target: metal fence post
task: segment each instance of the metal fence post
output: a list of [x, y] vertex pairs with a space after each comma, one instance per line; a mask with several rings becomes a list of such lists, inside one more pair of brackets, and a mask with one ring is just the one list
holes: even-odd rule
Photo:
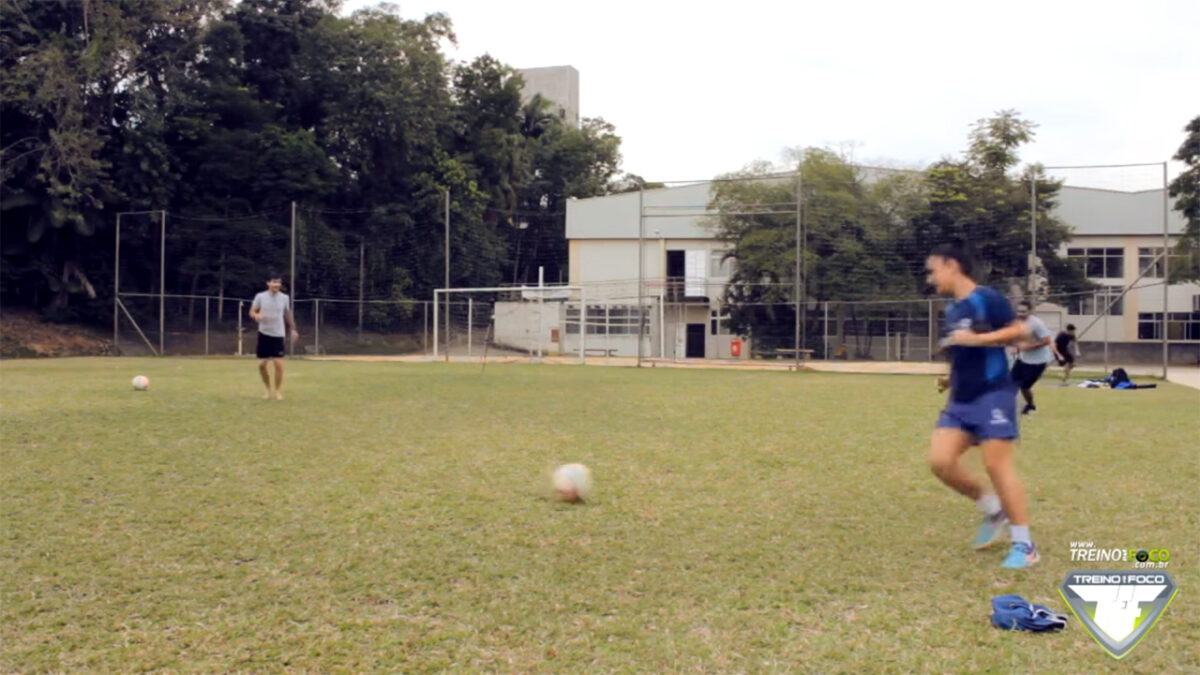
[[829, 320], [829, 301], [824, 301], [824, 315], [823, 338], [823, 342], [824, 356], [826, 361], [830, 360], [829, 348], [828, 318]]
[[[586, 366], [586, 350], [587, 316], [586, 291], [581, 287], [580, 292], [579, 336], [580, 334], [580, 363]], [[565, 339], [566, 332], [565, 315], [564, 316], [563, 334], [560, 337], [560, 341]], [[566, 306], [564, 303], [564, 311]]]
[[320, 312], [319, 299], [314, 299], [314, 351], [318, 356], [320, 353], [319, 333], [320, 321]]
[[934, 361], [934, 320], [933, 301], [932, 299], [928, 301], [928, 340], [929, 360]]
[[238, 303], [237, 318], [237, 350], [236, 354], [239, 356], [243, 356], [243, 317], [244, 301], [239, 301]]
[[113, 337], [114, 353], [119, 353], [119, 288], [120, 266], [120, 243], [121, 221], [121, 214], [118, 213], [116, 217], [115, 240], [114, 288], [113, 309]]
[[165, 252], [166, 220], [166, 212], [164, 209], [160, 214], [160, 274], [159, 297], [159, 356], [165, 356], [165, 351], [164, 347], [165, 339]]
[[205, 300], [205, 354], [207, 357], [210, 353], [210, 309], [209, 296], [205, 295]]

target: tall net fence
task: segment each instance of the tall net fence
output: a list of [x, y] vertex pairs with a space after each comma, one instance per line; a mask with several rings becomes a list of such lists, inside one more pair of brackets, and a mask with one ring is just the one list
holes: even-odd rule
[[[1176, 264], [1161, 232], [1182, 227], [1162, 195], [1161, 167], [1029, 167], [1018, 175], [990, 176], [962, 164], [946, 163], [921, 171], [855, 166], [830, 153], [808, 153], [797, 171], [776, 174], [761, 166], [715, 180], [681, 183], [574, 203], [567, 214], [571, 251], [570, 279], [555, 278], [546, 298], [511, 280], [520, 278], [521, 230], [506, 244], [500, 239], [455, 239], [453, 222], [448, 270], [444, 223], [416, 223], [399, 213], [312, 211], [300, 205], [247, 216], [131, 214], [122, 222], [114, 328], [122, 353], [250, 354], [255, 330], [245, 313], [271, 270], [280, 274], [293, 297], [300, 339], [291, 346], [296, 354], [476, 355], [573, 356], [708, 359], [928, 361], [938, 359], [947, 300], [935, 296], [926, 279], [926, 256], [937, 245], [953, 241], [973, 250], [976, 279], [997, 288], [1013, 301], [1031, 300], [1037, 314], [1054, 332], [1075, 324], [1081, 341], [1116, 345], [1114, 357], [1153, 361], [1156, 353], [1194, 348], [1200, 337], [1200, 287], [1166, 281], [1166, 268]], [[498, 279], [484, 289], [464, 290], [460, 279]], [[459, 292], [435, 295], [448, 279]]]
[[[264, 289], [268, 276], [282, 276], [284, 291], [291, 295], [299, 339], [289, 345], [294, 354], [422, 354], [431, 350], [432, 310], [427, 294], [414, 290], [412, 251], [429, 249], [429, 234], [398, 227], [399, 218], [374, 211], [347, 213], [316, 211], [288, 206], [244, 216], [200, 216], [158, 212], [124, 215], [117, 230], [114, 258], [117, 271], [113, 292], [113, 336], [121, 354], [228, 355], [253, 353], [257, 328], [248, 315], [253, 296]], [[436, 261], [424, 255], [424, 274], [431, 274]]]

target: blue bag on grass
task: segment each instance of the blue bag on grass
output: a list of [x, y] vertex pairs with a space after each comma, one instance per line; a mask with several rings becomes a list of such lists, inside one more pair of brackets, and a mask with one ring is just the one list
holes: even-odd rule
[[1067, 616], [1056, 613], [1041, 605], [1033, 605], [1017, 594], [993, 597], [991, 601], [993, 609], [991, 621], [995, 627], [1011, 630], [1023, 630], [1037, 632], [1060, 630], [1066, 626]]

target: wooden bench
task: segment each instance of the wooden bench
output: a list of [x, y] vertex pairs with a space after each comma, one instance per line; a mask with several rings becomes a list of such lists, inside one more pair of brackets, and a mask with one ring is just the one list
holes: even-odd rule
[[801, 360], [811, 360], [815, 350], [809, 349], [779, 348], [774, 350], [776, 357], [783, 357], [794, 358], [799, 356]]
[[616, 355], [617, 349], [613, 348], [612, 349], [596, 348], [587, 348], [584, 350], [585, 356], [595, 356], [612, 357]]

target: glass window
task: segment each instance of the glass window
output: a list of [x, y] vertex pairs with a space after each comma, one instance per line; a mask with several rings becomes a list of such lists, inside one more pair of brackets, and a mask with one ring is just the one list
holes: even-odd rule
[[1088, 278], [1123, 278], [1123, 250], [1119, 248], [1068, 248], [1068, 258], [1079, 264]]

